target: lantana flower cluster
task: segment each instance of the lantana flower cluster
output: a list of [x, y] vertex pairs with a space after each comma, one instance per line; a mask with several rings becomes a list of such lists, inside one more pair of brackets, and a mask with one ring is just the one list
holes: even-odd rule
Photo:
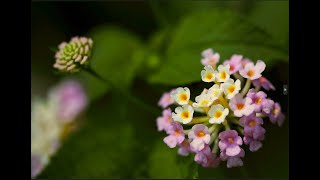
[[87, 105], [87, 97], [83, 88], [77, 81], [71, 80], [67, 80], [54, 87], [49, 91], [47, 100], [38, 98], [32, 101], [31, 120], [31, 176], [36, 177], [46, 166], [50, 161], [50, 157], [57, 152], [63, 141], [76, 127], [76, 120]]
[[[194, 161], [206, 168], [213, 167], [217, 167], [222, 161], [226, 161], [227, 168], [242, 166], [245, 153], [243, 147], [248, 146], [249, 150], [254, 152], [260, 149], [265, 136], [266, 129], [263, 126], [268, 119], [272, 123], [281, 126], [284, 120], [284, 114], [282, 113], [280, 104], [269, 98], [265, 92], [261, 91], [261, 87], [267, 91], [276, 89], [262, 74], [267, 65], [261, 60], [257, 60], [255, 63], [249, 59], [245, 58], [241, 55], [235, 54], [229, 59], [218, 65], [220, 58], [219, 53], [215, 52], [210, 48], [205, 50], [201, 53], [202, 57], [201, 62], [204, 67], [200, 74], [202, 81], [208, 84], [208, 88], [204, 88], [201, 93], [195, 97], [194, 102], [190, 98], [191, 93], [189, 87], [179, 87], [163, 94], [158, 104], [163, 108], [162, 116], [157, 118], [157, 125], [158, 131], [164, 131], [168, 135], [162, 140], [171, 148], [178, 148], [178, 155], [187, 156], [194, 153]], [[176, 106], [173, 111], [169, 106]]]

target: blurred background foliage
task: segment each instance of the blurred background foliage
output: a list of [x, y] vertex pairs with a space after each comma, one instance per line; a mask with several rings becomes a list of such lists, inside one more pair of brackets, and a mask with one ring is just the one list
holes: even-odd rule
[[[83, 82], [91, 101], [90, 107], [87, 111], [85, 124], [77, 131], [69, 137], [39, 178], [209, 178], [287, 178], [289, 166], [288, 143], [288, 103], [287, 96], [283, 95], [283, 85], [288, 85], [288, 70], [289, 14], [288, 1], [201, 1], [178, 0], [174, 1], [142, 1], [128, 2], [124, 1], [88, 2], [32, 2], [32, 38], [31, 57], [32, 97], [45, 96], [49, 88], [67, 76], [54, 74], [52, 66], [54, 62], [54, 53], [49, 49], [77, 35], [84, 35], [93, 38], [94, 46], [91, 66], [102, 76], [112, 82], [115, 87], [120, 88], [141, 99], [149, 106], [154, 106], [158, 111], [149, 112], [141, 107], [134, 105], [113, 88], [107, 86], [84, 72], [71, 76]], [[266, 124], [267, 133], [263, 148], [255, 153], [246, 153], [243, 167], [228, 169], [224, 163], [215, 169], [205, 169], [195, 163], [191, 157], [179, 157], [176, 149], [170, 149], [163, 143], [164, 133], [157, 132], [155, 118], [161, 115], [161, 109], [156, 107], [157, 103], [163, 92], [178, 86], [188, 86], [193, 90], [201, 85], [200, 71], [203, 67], [200, 62], [200, 54], [202, 50], [210, 47], [221, 54], [221, 62], [235, 53], [242, 54], [253, 60], [262, 59], [268, 64], [264, 74], [278, 89], [274, 92], [268, 92], [268, 96], [280, 102], [287, 117], [282, 128]]]

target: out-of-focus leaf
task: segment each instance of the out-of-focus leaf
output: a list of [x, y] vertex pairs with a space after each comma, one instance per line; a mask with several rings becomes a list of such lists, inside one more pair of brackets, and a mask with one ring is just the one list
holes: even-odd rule
[[289, 35], [289, 1], [283, 0], [281, 1], [257, 1], [253, 9], [249, 14], [248, 16], [248, 20], [251, 21], [267, 31], [272, 34], [275, 39], [280, 42], [286, 45], [288, 45]]
[[93, 105], [91, 109], [89, 109], [88, 115], [82, 127], [68, 138], [56, 155], [52, 158], [50, 163], [45, 170], [40, 176], [40, 178], [120, 178], [129, 177], [132, 170], [135, 166], [134, 158], [136, 154], [134, 149], [136, 141], [134, 137], [134, 130], [132, 124], [133, 123], [127, 116], [128, 107], [126, 101], [119, 96], [113, 96], [107, 97], [109, 105], [99, 104]]
[[[90, 108], [87, 113], [87, 117], [80, 129], [69, 137], [55, 156], [51, 160], [51, 162], [45, 170], [40, 176], [40, 178], [124, 178], [131, 177], [148, 178], [148, 160], [149, 154], [153, 148], [154, 141], [159, 139], [159, 134], [156, 128], [156, 115], [146, 111], [140, 107], [128, 101], [125, 97], [120, 94], [114, 93], [109, 93], [99, 100], [91, 104]], [[160, 94], [145, 83], [140, 82], [132, 86], [136, 96], [151, 102], [157, 101]], [[162, 114], [159, 110], [159, 116]]]
[[149, 82], [154, 83], [158, 83], [172, 85], [182, 85], [194, 82], [200, 81], [200, 71], [204, 68], [200, 62], [201, 56], [201, 51], [208, 48], [212, 48], [221, 54], [220, 62], [231, 57], [233, 53], [241, 54], [253, 60], [261, 59], [265, 61], [267, 65], [271, 65], [279, 60], [286, 60], [288, 57], [288, 49], [284, 46], [283, 46], [269, 34], [253, 24], [248, 22], [237, 14], [228, 11], [212, 10], [211, 11], [199, 12], [186, 17], [177, 27], [174, 31], [172, 35], [171, 41], [168, 42], [168, 47], [162, 65], [159, 70], [149, 77]]
[[205, 11], [209, 10], [213, 8], [220, 8], [229, 9], [233, 11], [236, 11], [241, 12], [245, 10], [248, 11], [247, 7], [253, 4], [252, 0], [236, 1], [202, 1], [186, 0], [164, 1], [160, 1], [152, 0], [148, 2], [159, 24], [164, 27], [166, 26], [170, 26], [175, 25], [175, 23], [179, 22], [180, 19], [189, 14], [193, 12], [200, 11]]
[[190, 154], [188, 157], [183, 157], [178, 155], [177, 152], [177, 148], [175, 149], [170, 149], [160, 138], [156, 143], [153, 150], [152, 151], [149, 158], [149, 174], [150, 178], [193, 178], [196, 172], [194, 171], [196, 168], [196, 164], [193, 160], [193, 155]]
[[[103, 77], [111, 82], [116, 86], [124, 88], [128, 88], [131, 84], [131, 82], [135, 75], [137, 70], [141, 64], [141, 60], [144, 58], [134, 58], [134, 54], [137, 50], [141, 48], [141, 44], [139, 40], [135, 35], [120, 28], [108, 26], [101, 26], [94, 29], [90, 32], [88, 36], [92, 38], [94, 42], [93, 54], [90, 60], [91, 65], [94, 70]], [[103, 83], [94, 77], [84, 71], [79, 74], [79, 79], [83, 82], [86, 88], [91, 99], [96, 99], [102, 96], [109, 88]]]

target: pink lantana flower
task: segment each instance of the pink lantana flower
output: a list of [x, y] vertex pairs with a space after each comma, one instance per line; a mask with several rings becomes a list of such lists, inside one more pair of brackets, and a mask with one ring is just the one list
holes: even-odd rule
[[162, 107], [163, 108], [165, 108], [169, 106], [174, 103], [174, 99], [171, 97], [171, 93], [175, 90], [174, 89], [169, 92], [167, 92], [163, 93], [163, 94], [158, 103], [158, 105]]
[[230, 74], [232, 74], [238, 72], [238, 71], [242, 66], [241, 61], [243, 57], [244, 56], [235, 54], [229, 59], [231, 60], [228, 60], [224, 61], [223, 65], [227, 65], [228, 64], [230, 65], [230, 69], [229, 70]]
[[262, 76], [261, 77], [252, 81], [253, 85], [256, 87], [261, 86], [268, 91], [271, 89], [272, 90], [276, 90], [272, 83], [266, 78]]
[[250, 98], [251, 98], [252, 102], [253, 106], [254, 104], [255, 112], [260, 112], [262, 107], [262, 102], [266, 99], [267, 95], [262, 91], [257, 92], [253, 89], [250, 89], [247, 94], [246, 96]]
[[252, 152], [258, 151], [261, 147], [262, 148], [263, 145], [262, 145], [261, 141], [264, 140], [264, 135], [261, 135], [258, 139], [254, 139], [251, 135], [245, 135], [243, 139], [244, 139], [244, 143], [248, 145], [249, 145], [249, 150]]
[[259, 60], [258, 60], [255, 66], [252, 62], [246, 64], [243, 68], [239, 70], [240, 75], [251, 80], [254, 80], [259, 78], [263, 75], [260, 74], [265, 70], [266, 65], [263, 61]]
[[263, 124], [263, 120], [260, 118], [256, 117], [255, 113], [250, 114], [252, 115], [242, 117], [240, 120], [240, 122], [243, 126], [244, 124], [244, 143], [248, 145], [249, 145], [249, 150], [253, 152], [256, 151], [262, 147], [262, 145], [261, 141], [264, 140], [265, 129], [261, 126]]
[[270, 114], [273, 108], [274, 102], [273, 100], [269, 99], [264, 99], [266, 100], [262, 101], [262, 109], [261, 109], [263, 114], [268, 115]]
[[172, 115], [171, 117], [172, 112], [170, 108], [163, 110], [162, 115], [162, 116], [157, 118], [157, 125], [158, 131], [160, 131], [165, 130], [167, 132], [169, 128], [171, 125], [172, 119]]
[[207, 49], [201, 52], [202, 56], [202, 57], [201, 61], [202, 65], [206, 66], [207, 65], [215, 66], [219, 61], [220, 57], [219, 53], [214, 53], [212, 49], [210, 48], [208, 49]]
[[189, 154], [189, 152], [191, 152], [190, 144], [188, 140], [185, 139], [181, 144], [178, 145], [180, 146], [178, 150], [178, 154], [182, 156], [188, 156]]
[[169, 134], [168, 136], [164, 138], [164, 142], [171, 148], [173, 148], [180, 144], [185, 140], [185, 136], [184, 133], [183, 128], [179, 122], [172, 122], [170, 127], [168, 129], [167, 133]]
[[188, 138], [192, 140], [192, 142], [190, 144], [191, 147], [197, 151], [201, 151], [204, 148], [205, 144], [208, 144], [210, 140], [210, 134], [207, 126], [206, 126], [202, 124], [196, 124], [198, 125], [194, 125], [191, 130], [188, 134]]
[[222, 161], [226, 161], [227, 159], [227, 167], [229, 168], [243, 166], [243, 161], [240, 159], [243, 158], [245, 156], [245, 152], [241, 147], [239, 154], [238, 154], [235, 156], [228, 156], [226, 153], [226, 151], [222, 151], [220, 154], [220, 158]]
[[229, 156], [235, 156], [239, 154], [241, 150], [240, 146], [243, 143], [241, 137], [239, 136], [238, 135], [237, 131], [233, 130], [228, 130], [221, 132], [219, 135], [219, 140], [220, 138], [219, 144], [220, 152], [225, 151], [226, 155]]
[[280, 126], [283, 124], [285, 117], [283, 113], [281, 111], [281, 107], [279, 103], [274, 103], [272, 107], [272, 109], [269, 115], [269, 118], [270, 120], [273, 124], [277, 123], [279, 127]]
[[230, 107], [233, 111], [235, 116], [240, 117], [244, 116], [243, 115], [247, 116], [251, 114], [254, 110], [254, 104], [253, 106], [252, 101], [249, 97], [243, 98], [242, 98], [241, 94], [237, 94], [230, 100], [229, 105]]
[[209, 145], [205, 145], [205, 147], [200, 151], [196, 151], [196, 154], [194, 158], [195, 162], [202, 165], [202, 166], [207, 168], [210, 167], [216, 167], [218, 166], [220, 162], [220, 158], [216, 156], [216, 154], [211, 152]]
[[250, 63], [254, 63], [250, 60], [251, 59], [246, 58], [242, 59], [241, 64], [243, 68], [244, 68], [246, 64]]

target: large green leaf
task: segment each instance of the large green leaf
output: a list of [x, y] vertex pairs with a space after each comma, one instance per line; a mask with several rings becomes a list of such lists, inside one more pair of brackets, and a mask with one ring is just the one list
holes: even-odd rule
[[283, 0], [281, 1], [257, 1], [253, 9], [248, 15], [248, 20], [249, 20], [258, 25], [273, 35], [276, 40], [286, 45], [288, 45], [289, 39], [289, 1]]
[[248, 22], [243, 18], [233, 12], [217, 10], [214, 10], [195, 13], [188, 16], [177, 26], [172, 35], [171, 41], [167, 42], [168, 46], [167, 50], [163, 57], [164, 60], [161, 67], [153, 75], [149, 76], [149, 82], [154, 83], [158, 83], [172, 85], [183, 85], [189, 83], [200, 81], [200, 72], [203, 67], [200, 62], [201, 56], [201, 51], [207, 48], [211, 48], [220, 53], [221, 57], [220, 62], [231, 57], [233, 53], [241, 54], [253, 60], [262, 59], [270, 66], [278, 60], [287, 60], [288, 56], [288, 49], [279, 42], [273, 38], [274, 37], [257, 26]]
[[[94, 43], [93, 54], [90, 62], [93, 69], [104, 78], [111, 82], [114, 85], [119, 87], [126, 88], [130, 86], [133, 79], [135, 75], [137, 70], [141, 64], [142, 58], [135, 58], [135, 51], [141, 48], [141, 44], [138, 38], [133, 34], [122, 29], [117, 27], [105, 26], [101, 26], [96, 28], [89, 32], [89, 36], [93, 39]], [[100, 97], [105, 93], [106, 93], [109, 87], [93, 76], [84, 71], [79, 74], [79, 79], [83, 82], [86, 87], [88, 94], [91, 99], [96, 99]]]
[[245, 13], [249, 10], [253, 3], [252, 0], [236, 1], [202, 1], [186, 0], [164, 1], [160, 1], [152, 0], [148, 2], [154, 14], [156, 19], [161, 26], [171, 26], [176, 24], [182, 18], [186, 15], [198, 11], [204, 11], [212, 9], [217, 7]]

